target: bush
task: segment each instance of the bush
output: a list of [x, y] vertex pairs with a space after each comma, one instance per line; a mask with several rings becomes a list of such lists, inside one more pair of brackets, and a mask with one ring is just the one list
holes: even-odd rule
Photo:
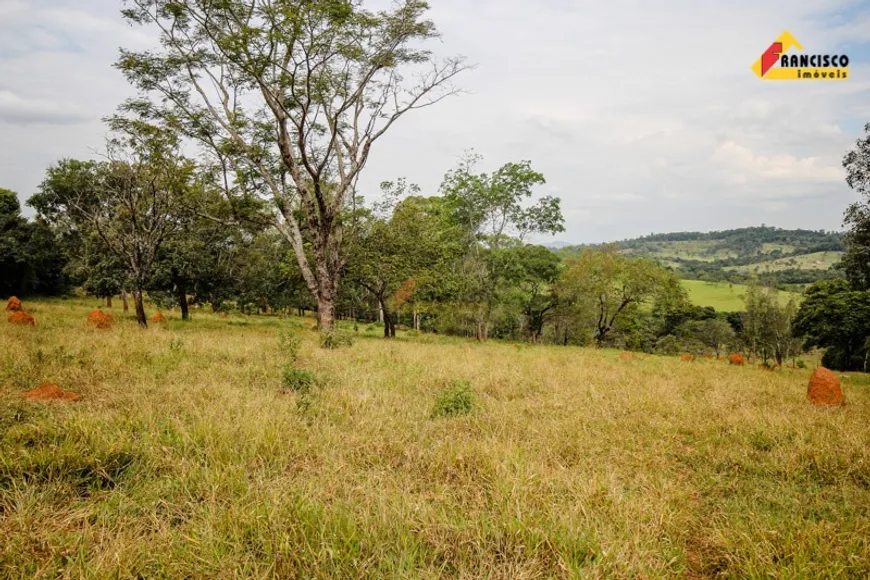
[[323, 334], [320, 340], [322, 348], [331, 349], [335, 349], [347, 346], [352, 346], [355, 341], [353, 336], [347, 333], [336, 330], [331, 332]]
[[801, 360], [797, 360], [796, 364], [797, 368], [803, 369], [806, 368], [806, 364], [805, 361]]
[[298, 359], [299, 355], [299, 350], [301, 341], [298, 335], [291, 331], [285, 331], [279, 335], [278, 342], [279, 349], [282, 353], [287, 355], [291, 364], [295, 363]]
[[475, 406], [475, 394], [469, 383], [464, 381], [453, 381], [450, 385], [441, 391], [437, 396], [434, 409], [432, 413], [432, 418], [449, 417], [455, 417], [470, 414], [473, 410]]
[[677, 338], [672, 335], [667, 335], [660, 338], [656, 343], [655, 348], [655, 353], [663, 355], [676, 355], [681, 353], [681, 346]]
[[310, 392], [316, 383], [315, 378], [312, 372], [304, 369], [298, 369], [291, 365], [284, 367], [283, 376], [284, 384], [287, 389], [297, 393], [306, 394]]

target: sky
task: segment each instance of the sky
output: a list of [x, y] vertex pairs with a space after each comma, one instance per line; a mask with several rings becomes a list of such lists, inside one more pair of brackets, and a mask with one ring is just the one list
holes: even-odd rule
[[[360, 194], [373, 199], [381, 181], [403, 177], [420, 185], [423, 194], [436, 194], [443, 176], [469, 148], [486, 158], [482, 170], [492, 170], [509, 161], [529, 160], [548, 180], [536, 193], [561, 197], [566, 230], [554, 239], [574, 243], [602, 242], [670, 231], [706, 231], [767, 224], [785, 228], [840, 230], [844, 208], [858, 197], [845, 185], [841, 159], [870, 122], [870, 2], [847, 0], [697, 2], [686, 0], [581, 2], [569, 0], [430, 0], [430, 15], [443, 35], [431, 48], [441, 56], [463, 55], [477, 67], [457, 79], [464, 94], [406, 116], [376, 145], [360, 182]], [[120, 47], [143, 49], [154, 43], [146, 29], [128, 27], [120, 17], [121, 0], [0, 0], [0, 187], [15, 190], [23, 202], [36, 191], [47, 167], [62, 157], [95, 158], [107, 135], [101, 120], [134, 92], [112, 66]], [[848, 54], [851, 79], [843, 82], [762, 81], [751, 72], [750, 66], [784, 29], [790, 31], [809, 54]]]

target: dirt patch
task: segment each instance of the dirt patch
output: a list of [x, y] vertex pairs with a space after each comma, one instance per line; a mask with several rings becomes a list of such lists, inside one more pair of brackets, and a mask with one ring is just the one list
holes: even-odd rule
[[730, 356], [729, 361], [731, 365], [741, 366], [745, 366], [745, 361], [740, 353], [735, 353]]
[[9, 315], [7, 319], [9, 323], [19, 325], [26, 325], [35, 326], [35, 321], [33, 317], [29, 314], [25, 312], [21, 311], [16, 311]]
[[76, 393], [65, 391], [56, 385], [50, 384], [45, 384], [35, 389], [22, 393], [22, 397], [33, 400], [66, 400], [77, 401], [83, 398]]
[[151, 322], [157, 324], [163, 323], [167, 322], [165, 317], [162, 313], [158, 312], [151, 318]]
[[114, 322], [113, 317], [98, 309], [91, 312], [87, 321], [88, 325], [94, 328], [103, 329], [108, 329], [112, 327]]
[[17, 297], [13, 296], [9, 298], [7, 305], [5, 309], [6, 312], [15, 312], [22, 311], [23, 307], [21, 301]]
[[823, 367], [818, 367], [814, 372], [810, 379], [808, 387], [807, 397], [810, 402], [817, 405], [845, 405], [844, 396], [839, 379], [833, 372]]

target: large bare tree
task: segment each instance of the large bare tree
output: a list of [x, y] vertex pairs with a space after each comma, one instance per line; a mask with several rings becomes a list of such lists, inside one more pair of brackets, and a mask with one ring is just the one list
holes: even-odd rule
[[343, 265], [342, 246], [343, 214], [374, 143], [407, 112], [434, 104], [457, 91], [451, 81], [467, 67], [461, 57], [438, 60], [423, 45], [439, 35], [433, 23], [424, 17], [429, 5], [422, 0], [397, 0], [389, 11], [366, 11], [359, 0], [127, 0], [123, 14], [130, 22], [158, 29], [161, 50], [146, 52], [123, 51], [117, 66], [140, 91], [142, 99], [127, 103], [126, 108], [158, 118], [194, 139], [233, 176], [225, 182], [228, 193], [268, 196], [274, 203], [277, 226], [292, 246], [307, 286], [316, 301], [321, 331], [330, 332], [335, 325], [335, 299]]

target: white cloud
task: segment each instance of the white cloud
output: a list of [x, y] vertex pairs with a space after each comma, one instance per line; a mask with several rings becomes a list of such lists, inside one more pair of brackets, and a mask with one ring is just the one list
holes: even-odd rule
[[768, 156], [755, 154], [748, 148], [731, 141], [725, 141], [715, 151], [711, 159], [726, 169], [735, 183], [742, 184], [758, 178], [790, 181], [840, 182], [845, 178], [841, 167], [822, 164], [817, 157], [798, 158], [792, 155], [782, 154]]
[[62, 124], [75, 123], [90, 120], [88, 116], [80, 111], [76, 104], [62, 103], [39, 99], [26, 99], [10, 91], [0, 89], [0, 124], [5, 123], [17, 125], [44, 124]]

